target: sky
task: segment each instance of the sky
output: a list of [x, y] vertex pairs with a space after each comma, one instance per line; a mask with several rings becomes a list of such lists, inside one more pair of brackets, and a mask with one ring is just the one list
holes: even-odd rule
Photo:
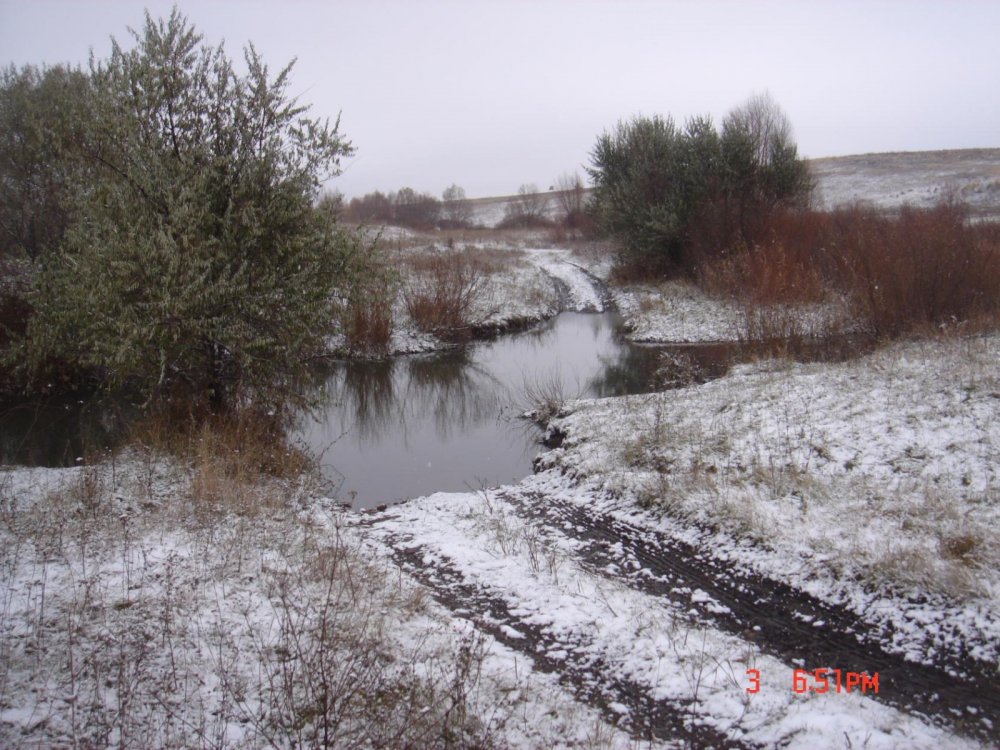
[[[524, 183], [549, 188], [561, 174], [583, 172], [598, 135], [634, 115], [670, 115], [679, 123], [694, 115], [711, 115], [718, 124], [727, 112], [754, 94], [769, 92], [790, 118], [801, 155], [812, 158], [873, 152], [1000, 147], [1000, 0], [838, 0], [669, 1], [523, 0], [394, 0], [177, 1], [177, 5], [212, 46], [222, 42], [235, 58], [250, 41], [275, 72], [294, 58], [291, 92], [317, 116], [334, 118], [357, 150], [329, 186], [351, 197], [378, 189], [385, 192], [405, 186], [437, 195], [454, 182], [471, 197], [512, 194]], [[113, 0], [0, 0], [0, 64], [85, 64], [92, 51], [99, 60], [109, 55], [112, 37], [129, 47], [128, 27], [140, 28], [146, 7], [154, 17], [169, 15], [173, 2]]]

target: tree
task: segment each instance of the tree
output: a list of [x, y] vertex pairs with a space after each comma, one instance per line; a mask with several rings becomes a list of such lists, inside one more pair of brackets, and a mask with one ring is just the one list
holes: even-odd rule
[[537, 185], [533, 184], [522, 184], [519, 188], [516, 196], [510, 199], [505, 209], [505, 215], [500, 226], [511, 227], [521, 227], [544, 226], [550, 223], [547, 216], [549, 208], [548, 196], [540, 192]]
[[427, 193], [420, 193], [409, 187], [403, 187], [395, 195], [393, 200], [394, 218], [395, 223], [399, 225], [424, 229], [433, 228], [437, 224], [440, 211], [440, 203], [434, 196]]
[[578, 227], [585, 218], [584, 202], [585, 194], [585, 187], [582, 179], [578, 173], [570, 174], [565, 172], [555, 180], [555, 197], [561, 213], [563, 222], [568, 227]]
[[681, 264], [685, 243], [684, 233], [689, 219], [689, 198], [685, 192], [684, 136], [672, 119], [655, 116], [634, 118], [627, 122], [620, 122], [614, 130], [601, 135], [591, 155], [592, 163], [588, 173], [594, 186], [592, 210], [601, 229], [619, 241], [623, 252], [632, 263], [645, 266], [652, 272], [662, 272]]
[[588, 173], [594, 186], [590, 209], [602, 230], [619, 241], [624, 258], [634, 266], [653, 273], [692, 272], [697, 265], [736, 246], [753, 244], [773, 211], [780, 207], [807, 205], [811, 186], [807, 165], [798, 157], [787, 119], [769, 97], [756, 97], [726, 116], [721, 136], [708, 117], [691, 118], [682, 130], [668, 117], [636, 117], [599, 136]]
[[53, 357], [97, 375], [108, 388], [129, 384], [150, 398], [179, 390], [218, 409], [250, 404], [275, 409], [303, 401], [298, 385], [308, 359], [322, 349], [335, 321], [334, 307], [362, 255], [361, 241], [338, 228], [334, 212], [314, 208], [322, 180], [339, 172], [339, 159], [353, 151], [334, 123], [307, 117], [307, 109], [288, 96], [290, 65], [272, 77], [252, 45], [245, 50], [246, 75], [239, 75], [221, 47], [209, 48], [176, 8], [166, 21], [147, 18], [130, 51], [113, 42], [109, 60], [91, 63], [90, 79], [93, 90], [87, 122], [98, 123], [81, 141], [80, 153], [93, 170], [93, 179], [72, 185], [73, 221], [61, 245], [35, 281], [31, 301], [35, 309], [26, 337], [12, 356], [32, 368]]
[[766, 93], [752, 96], [743, 104], [733, 109], [723, 120], [721, 143], [728, 200], [740, 239], [748, 246], [753, 245], [761, 227], [777, 207], [784, 206], [808, 205], [813, 185], [806, 163], [799, 158], [788, 118], [771, 96]]
[[456, 184], [453, 184], [444, 190], [442, 196], [443, 202], [441, 214], [443, 222], [450, 226], [457, 227], [465, 227], [471, 224], [473, 217], [473, 208], [466, 195], [464, 189]]
[[85, 179], [89, 166], [79, 158], [79, 147], [87, 132], [88, 99], [91, 92], [89, 77], [82, 71], [61, 66], [39, 69], [30, 65], [18, 70], [11, 66], [0, 73], [0, 259], [27, 259], [34, 263], [46, 252], [59, 245], [70, 223], [69, 188], [73, 182]]
[[346, 214], [349, 220], [358, 223], [366, 223], [385, 224], [391, 222], [393, 217], [393, 203], [390, 197], [378, 191], [374, 191], [363, 196], [354, 198], [348, 203]]

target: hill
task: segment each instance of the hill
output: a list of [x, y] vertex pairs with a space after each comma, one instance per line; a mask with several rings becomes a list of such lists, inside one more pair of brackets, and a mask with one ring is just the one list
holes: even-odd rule
[[[880, 153], [811, 159], [809, 163], [816, 179], [816, 203], [819, 208], [831, 208], [859, 201], [870, 203], [891, 211], [907, 204], [919, 207], [928, 207], [944, 197], [953, 195], [970, 206], [977, 217], [1000, 219], [1000, 149], [966, 149], [941, 151]], [[493, 228], [504, 218], [508, 205], [519, 196], [481, 197], [472, 201], [475, 222]], [[547, 193], [550, 214], [556, 215], [558, 206], [555, 190]]]

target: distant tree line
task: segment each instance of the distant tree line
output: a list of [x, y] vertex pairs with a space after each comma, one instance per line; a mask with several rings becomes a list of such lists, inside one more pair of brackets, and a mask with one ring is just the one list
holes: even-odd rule
[[[441, 200], [428, 193], [420, 193], [408, 187], [392, 192], [373, 191], [343, 204], [342, 211], [345, 220], [359, 224], [403, 226], [421, 230], [440, 229], [471, 228], [476, 226], [474, 209], [463, 188], [454, 184], [444, 190]], [[562, 226], [573, 229], [591, 228], [592, 223], [585, 209], [586, 189], [579, 174], [563, 174], [546, 193], [533, 183], [522, 184], [514, 195], [508, 199], [497, 228], [544, 228]]]
[[419, 192], [409, 187], [404, 187], [395, 192], [383, 193], [378, 190], [352, 199], [343, 206], [344, 219], [358, 224], [393, 225], [425, 230], [437, 228], [463, 228], [473, 226], [473, 210], [463, 188], [454, 184], [443, 190], [442, 200], [429, 193]]

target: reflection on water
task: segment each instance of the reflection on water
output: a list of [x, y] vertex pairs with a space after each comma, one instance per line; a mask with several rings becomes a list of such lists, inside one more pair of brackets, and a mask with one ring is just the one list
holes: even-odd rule
[[136, 410], [123, 401], [61, 397], [40, 401], [0, 407], [0, 465], [16, 464], [39, 466], [70, 466], [117, 446]]
[[319, 417], [306, 419], [300, 434], [321, 460], [326, 478], [338, 486], [338, 495], [362, 508], [438, 491], [454, 491], [514, 481], [528, 475], [538, 449], [539, 431], [517, 416], [531, 406], [526, 393], [555, 391], [568, 398], [647, 392], [657, 359], [657, 350], [627, 344], [614, 334], [617, 320], [613, 314], [564, 313], [536, 329], [455, 351], [379, 362], [341, 362], [334, 366], [325, 385], [332, 399]]
[[[723, 375], [732, 363], [781, 351], [803, 361], [846, 359], [872, 347], [868, 340], [850, 338], [744, 346], [728, 343], [641, 346], [629, 344], [614, 334], [619, 321], [615, 314], [563, 313], [546, 324], [526, 332], [448, 352], [393, 360], [333, 363], [314, 386], [327, 406], [316, 418], [302, 417], [299, 435], [319, 459], [328, 480], [337, 487], [339, 496], [363, 508], [440, 490], [454, 491], [515, 481], [529, 474], [540, 436], [538, 429], [517, 416], [534, 405], [537, 396], [566, 398], [614, 396], [689, 385]], [[117, 444], [137, 410], [121, 397], [114, 399], [58, 399], [0, 409], [0, 464], [71, 465], [79, 458], [91, 456]]]

